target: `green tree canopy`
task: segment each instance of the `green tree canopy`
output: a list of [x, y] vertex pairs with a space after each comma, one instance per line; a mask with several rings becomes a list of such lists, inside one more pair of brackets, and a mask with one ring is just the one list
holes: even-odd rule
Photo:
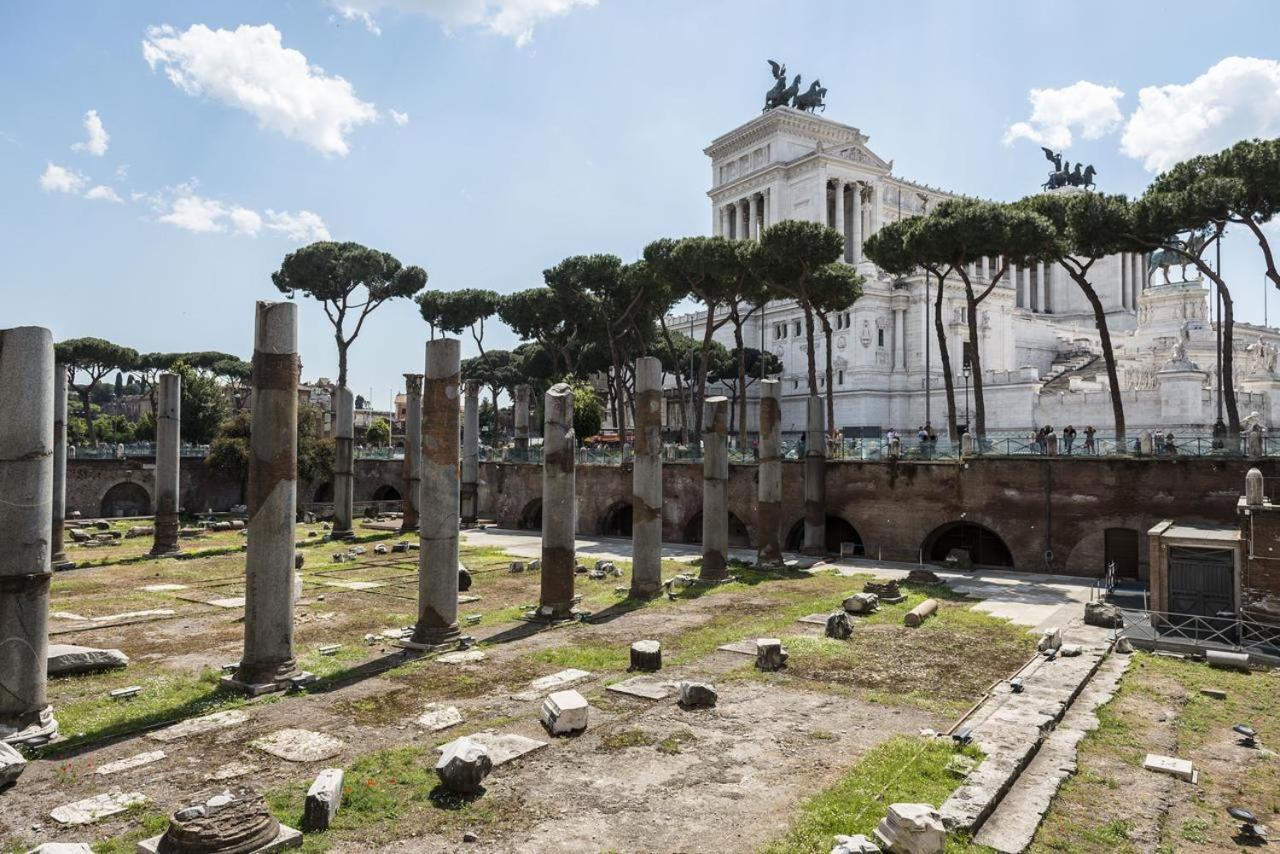
[[140, 358], [136, 350], [95, 337], [68, 339], [55, 345], [56, 361], [69, 367], [70, 375], [69, 384], [81, 400], [83, 417], [86, 423], [88, 441], [94, 444], [97, 440], [94, 424], [94, 414], [90, 408], [90, 396], [105, 376], [114, 370], [132, 371]]
[[185, 362], [180, 360], [172, 366], [172, 371], [180, 377], [181, 387], [180, 408], [180, 429], [182, 442], [195, 444], [210, 443], [228, 412], [228, 402], [224, 390], [213, 377], [199, 372]]
[[391, 428], [389, 422], [384, 418], [379, 417], [373, 420], [366, 429], [365, 436], [366, 443], [377, 447], [384, 447], [390, 445], [391, 433]]
[[494, 291], [481, 289], [461, 289], [453, 291], [425, 291], [417, 299], [421, 314], [428, 324], [434, 339], [437, 328], [446, 333], [459, 334], [468, 328], [479, 349], [483, 355], [484, 321], [498, 312], [502, 297]]

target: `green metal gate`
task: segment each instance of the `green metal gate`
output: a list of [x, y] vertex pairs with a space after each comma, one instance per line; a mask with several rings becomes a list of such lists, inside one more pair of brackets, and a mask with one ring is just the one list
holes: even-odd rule
[[1230, 549], [1209, 549], [1182, 547], [1170, 547], [1169, 552], [1169, 613], [1210, 617], [1235, 610], [1234, 589], [1234, 551]]

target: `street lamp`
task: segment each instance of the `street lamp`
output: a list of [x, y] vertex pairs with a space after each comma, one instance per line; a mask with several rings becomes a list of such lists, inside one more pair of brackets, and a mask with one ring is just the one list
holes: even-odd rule
[[969, 408], [969, 379], [971, 371], [971, 366], [966, 362], [963, 367], [962, 371], [965, 381], [965, 415], [964, 432], [969, 432], [969, 423], [970, 419]]

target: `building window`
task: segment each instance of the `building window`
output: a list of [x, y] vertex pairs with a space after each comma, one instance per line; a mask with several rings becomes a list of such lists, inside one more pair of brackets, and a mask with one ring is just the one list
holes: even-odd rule
[[798, 388], [798, 379], [793, 379], [793, 390], [797, 390]]
[[838, 384], [842, 386], [844, 385], [844, 372], [845, 371], [841, 370], [837, 372]]
[[798, 336], [802, 333], [801, 326], [801, 322], [798, 320], [793, 322], [794, 335]]
[[846, 312], [843, 315], [845, 328], [851, 328], [851, 317], [850, 313]]
[[884, 329], [877, 329], [877, 337], [878, 347], [884, 347]]

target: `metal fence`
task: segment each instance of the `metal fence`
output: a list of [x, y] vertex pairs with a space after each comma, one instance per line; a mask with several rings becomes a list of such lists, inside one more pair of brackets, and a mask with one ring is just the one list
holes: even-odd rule
[[1203, 653], [1211, 649], [1244, 652], [1271, 660], [1280, 660], [1280, 623], [1264, 621], [1233, 613], [1212, 617], [1146, 610], [1122, 609], [1123, 626], [1118, 635], [1128, 639], [1137, 648]]

